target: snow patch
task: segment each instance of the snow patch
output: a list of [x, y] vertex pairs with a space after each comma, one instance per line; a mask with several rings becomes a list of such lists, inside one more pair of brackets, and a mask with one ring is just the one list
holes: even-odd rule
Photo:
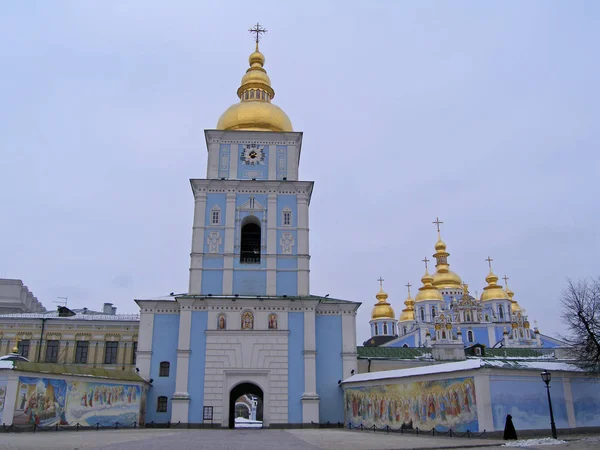
[[518, 440], [504, 444], [503, 446], [508, 447], [521, 447], [525, 448], [533, 446], [546, 445], [555, 445], [566, 444], [567, 441], [557, 439], [549, 438], [539, 438], [541, 439], [536, 439]]

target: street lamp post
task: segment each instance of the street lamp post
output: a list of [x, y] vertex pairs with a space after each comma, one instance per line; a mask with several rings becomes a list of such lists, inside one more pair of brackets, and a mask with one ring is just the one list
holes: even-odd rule
[[549, 385], [551, 380], [551, 372], [545, 371], [541, 373], [542, 379], [546, 385], [549, 407], [551, 424], [552, 436], [555, 439], [557, 439], [557, 434], [554, 419], [550, 393], [549, 389]]

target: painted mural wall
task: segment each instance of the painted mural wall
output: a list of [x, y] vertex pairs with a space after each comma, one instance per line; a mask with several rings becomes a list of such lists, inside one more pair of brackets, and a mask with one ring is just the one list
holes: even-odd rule
[[[490, 377], [490, 389], [493, 420], [495, 430], [504, 430], [506, 415], [511, 414], [513, 423], [517, 432], [521, 430], [546, 429], [550, 427], [549, 411], [546, 387], [538, 374], [534, 376], [507, 377], [495, 376]], [[563, 379], [553, 377], [550, 385], [550, 389], [555, 421], [557, 428], [568, 428], [568, 423], [563, 385]]]
[[400, 384], [392, 384], [377, 386], [367, 386], [345, 389], [345, 420], [355, 426], [371, 427], [374, 425], [380, 428], [388, 426], [396, 430], [402, 426], [429, 430], [435, 427], [439, 431], [451, 430], [456, 431], [479, 431], [474, 381], [472, 377], [452, 379], [431, 381], [422, 381]]
[[143, 413], [145, 389], [137, 385], [115, 384], [29, 377], [19, 377], [17, 396], [13, 418], [13, 424], [36, 424], [40, 426], [67, 425], [74, 425], [78, 423], [83, 426], [94, 425], [98, 423], [103, 426], [113, 425], [117, 422], [127, 425], [137, 422], [144, 425]]
[[3, 412], [5, 403], [6, 392], [7, 388], [7, 378], [5, 377], [0, 377], [0, 413]]
[[571, 387], [576, 423], [576, 427], [596, 427], [600, 426], [600, 408], [597, 406], [600, 405], [600, 379], [589, 376], [585, 378], [571, 378]]

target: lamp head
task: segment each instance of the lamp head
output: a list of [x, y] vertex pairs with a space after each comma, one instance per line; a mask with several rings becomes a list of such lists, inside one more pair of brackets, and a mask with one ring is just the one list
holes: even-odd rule
[[541, 373], [541, 377], [543, 381], [544, 381], [546, 385], [550, 385], [549, 384], [551, 380], [551, 373], [547, 371], [545, 371]]

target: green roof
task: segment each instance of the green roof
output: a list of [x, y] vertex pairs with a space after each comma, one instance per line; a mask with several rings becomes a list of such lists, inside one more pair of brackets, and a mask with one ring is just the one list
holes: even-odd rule
[[39, 363], [19, 361], [14, 361], [14, 370], [47, 374], [93, 377], [125, 381], [147, 382], [136, 373], [128, 370], [115, 370], [100, 368], [88, 367], [77, 365], [54, 364], [48, 363]]
[[391, 347], [371, 347], [359, 346], [357, 348], [358, 358], [377, 358], [400, 359], [414, 359], [424, 355], [424, 353], [430, 353], [421, 348]]
[[554, 354], [554, 349], [518, 348], [488, 348], [486, 347], [484, 351], [486, 357], [518, 357], [522, 358], [541, 357], [546, 357]]

